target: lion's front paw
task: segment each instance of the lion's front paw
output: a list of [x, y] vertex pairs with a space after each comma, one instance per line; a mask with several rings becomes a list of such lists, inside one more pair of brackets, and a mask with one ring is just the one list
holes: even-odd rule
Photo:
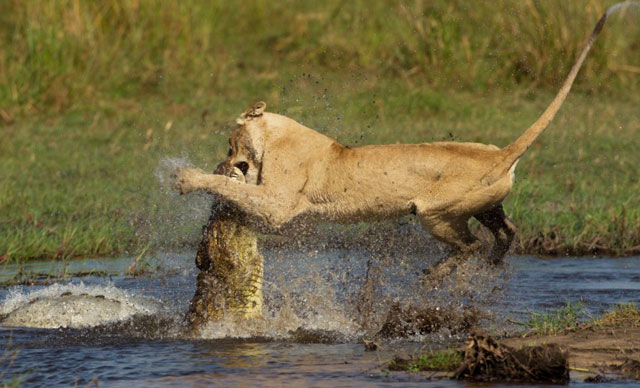
[[198, 183], [199, 178], [206, 173], [200, 169], [182, 168], [178, 168], [172, 175], [174, 182], [173, 187], [178, 190], [182, 194], [187, 194], [197, 190], [199, 188]]

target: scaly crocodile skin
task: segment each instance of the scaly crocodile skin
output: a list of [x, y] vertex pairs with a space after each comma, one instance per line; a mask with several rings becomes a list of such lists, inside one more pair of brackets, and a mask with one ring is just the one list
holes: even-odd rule
[[[256, 234], [249, 228], [240, 224], [237, 215], [230, 206], [222, 204], [214, 204], [208, 224], [203, 227], [203, 237], [196, 256], [196, 265], [200, 271], [197, 277], [196, 290], [190, 304], [187, 320], [193, 328], [197, 329], [207, 322], [219, 320], [224, 316], [232, 315], [240, 319], [258, 318], [262, 316], [262, 296], [263, 258], [258, 251]], [[234, 167], [226, 172], [224, 167], [219, 167], [216, 172], [245, 182], [241, 171]]]

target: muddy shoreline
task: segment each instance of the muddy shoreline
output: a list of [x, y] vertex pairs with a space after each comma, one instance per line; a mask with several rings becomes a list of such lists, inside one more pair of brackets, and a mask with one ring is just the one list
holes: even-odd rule
[[555, 344], [567, 351], [570, 370], [579, 377], [586, 379], [592, 378], [601, 379], [608, 379], [623, 378], [640, 380], [640, 327], [620, 325], [604, 326], [590, 324], [573, 331], [566, 331], [555, 335], [537, 336], [521, 336], [503, 339], [501, 343], [516, 348], [527, 346], [536, 346], [546, 344]]
[[[553, 334], [544, 335], [527, 332], [505, 337], [492, 337], [480, 331], [472, 331], [465, 345], [454, 349], [405, 358], [397, 356], [388, 364], [389, 370], [426, 373], [429, 378], [442, 379], [456, 379], [485, 382], [567, 383], [571, 381], [602, 382], [620, 380], [640, 380], [640, 309], [627, 309], [622, 315], [620, 309], [606, 314], [600, 319], [581, 324], [574, 329], [565, 329]], [[444, 368], [432, 368], [433, 362], [448, 352], [457, 352], [458, 358]]]

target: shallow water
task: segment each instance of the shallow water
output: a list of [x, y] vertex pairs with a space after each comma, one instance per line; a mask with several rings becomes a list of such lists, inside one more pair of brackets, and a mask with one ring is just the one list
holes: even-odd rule
[[[451, 335], [447, 330], [403, 340], [382, 341], [380, 351], [366, 352], [358, 340], [367, 331], [358, 320], [357, 301], [360, 296], [368, 261], [378, 282], [372, 296], [378, 300], [377, 310], [386, 302], [410, 300], [451, 309], [470, 304], [490, 313], [482, 325], [495, 330], [511, 331], [518, 327], [512, 323], [526, 318], [529, 312], [543, 310], [582, 300], [590, 314], [597, 315], [617, 303], [640, 300], [640, 259], [574, 258], [547, 260], [524, 256], [507, 258], [507, 269], [489, 270], [471, 266], [458, 277], [458, 288], [467, 286], [475, 292], [451, 295], [441, 290], [422, 289], [417, 274], [425, 265], [420, 257], [371, 258], [370, 253], [334, 250], [322, 252], [266, 252], [265, 278], [266, 320], [258, 325], [237, 325], [232, 322], [224, 322], [207, 328], [199, 338], [187, 338], [180, 322], [192, 294], [195, 281], [194, 253], [155, 257], [151, 264], [158, 267], [148, 275], [134, 278], [121, 275], [133, 259], [88, 260], [72, 262], [66, 272], [95, 270], [105, 272], [106, 276], [64, 280], [52, 285], [21, 286], [0, 290], [0, 315], [38, 300], [61, 298], [66, 292], [127, 302], [143, 312], [135, 317], [113, 317], [97, 327], [48, 329], [0, 327], [0, 339], [6, 354], [14, 356], [0, 362], [0, 374], [7, 372], [3, 379], [22, 376], [25, 386], [86, 385], [97, 379], [101, 386], [343, 386], [466, 386], [454, 381], [428, 381], [425, 375], [387, 373], [383, 365], [395, 352], [410, 353], [420, 349], [440, 347], [458, 343], [463, 335]], [[314, 340], [292, 336], [289, 332], [299, 327], [328, 330], [340, 335], [337, 344], [298, 343]], [[22, 271], [41, 272], [59, 272], [58, 263], [29, 263]], [[17, 268], [5, 267], [1, 276], [6, 279], [13, 276]], [[96, 311], [84, 311], [87, 317], [95, 316]], [[370, 320], [381, 319], [378, 311]]]

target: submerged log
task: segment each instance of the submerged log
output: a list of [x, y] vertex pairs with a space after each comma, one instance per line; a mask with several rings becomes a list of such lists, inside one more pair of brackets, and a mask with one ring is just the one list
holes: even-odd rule
[[[227, 315], [242, 319], [258, 318], [262, 316], [262, 295], [263, 259], [257, 248], [257, 236], [252, 230], [242, 224], [239, 215], [232, 206], [225, 204], [214, 204], [207, 224], [203, 228], [203, 236], [196, 257], [196, 265], [200, 271], [197, 277], [196, 290], [190, 304], [186, 319], [194, 331], [208, 322], [219, 320]], [[225, 175], [244, 182], [244, 176], [238, 168], [233, 167], [227, 170], [221, 163], [214, 173]]]

